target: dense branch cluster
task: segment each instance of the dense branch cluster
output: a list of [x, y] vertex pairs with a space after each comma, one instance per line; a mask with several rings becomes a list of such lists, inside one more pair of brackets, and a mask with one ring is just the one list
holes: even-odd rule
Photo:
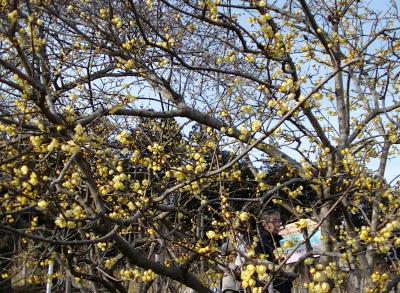
[[[277, 1], [175, 0], [70, 1], [14, 0], [0, 2], [0, 221], [0, 288], [52, 285], [118, 292], [157, 290], [176, 292], [187, 286], [199, 292], [212, 292], [235, 253], [240, 253], [244, 263], [239, 279], [249, 292], [262, 292], [279, 274], [294, 276], [311, 292], [329, 292], [335, 287], [357, 292], [382, 292], [396, 286], [400, 278], [398, 254], [400, 245], [399, 184], [395, 167], [399, 153], [399, 92], [400, 24], [396, 1], [387, 1], [388, 8], [373, 7], [366, 1], [345, 0], [331, 1], [303, 0]], [[253, 253], [258, 240], [256, 227], [264, 210], [272, 206], [281, 209], [287, 222], [297, 221], [305, 233], [308, 251], [296, 264], [284, 265], [287, 258], [278, 248], [275, 264], [267, 266], [260, 255]], [[322, 234], [320, 251], [310, 251], [306, 218], [315, 221]], [[236, 240], [242, 234], [248, 235], [246, 253], [234, 246], [232, 256], [225, 256], [219, 249], [223, 243]], [[54, 272], [47, 275], [49, 265]]]

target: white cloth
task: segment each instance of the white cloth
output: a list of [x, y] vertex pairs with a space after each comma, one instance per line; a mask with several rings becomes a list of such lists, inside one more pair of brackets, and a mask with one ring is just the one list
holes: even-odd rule
[[237, 291], [240, 290], [241, 282], [237, 280], [234, 275], [234, 271], [239, 272], [242, 267], [244, 263], [244, 259], [242, 255], [245, 253], [246, 248], [245, 242], [242, 235], [238, 235], [234, 241], [231, 240], [225, 243], [221, 246], [221, 250], [224, 255], [228, 255], [236, 251], [236, 256], [234, 261], [227, 264], [227, 267], [219, 267], [224, 271], [224, 276], [221, 281], [221, 292], [224, 292], [226, 290], [233, 290]]

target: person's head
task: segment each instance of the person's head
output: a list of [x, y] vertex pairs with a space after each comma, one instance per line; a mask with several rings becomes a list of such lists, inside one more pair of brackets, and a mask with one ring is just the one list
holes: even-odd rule
[[282, 225], [282, 221], [280, 213], [278, 210], [268, 210], [263, 213], [262, 220], [262, 225], [264, 229], [274, 235], [278, 234]]

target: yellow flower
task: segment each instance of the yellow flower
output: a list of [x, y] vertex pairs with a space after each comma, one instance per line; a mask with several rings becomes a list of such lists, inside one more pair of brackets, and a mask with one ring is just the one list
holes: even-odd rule
[[259, 21], [261, 24], [265, 24], [268, 20], [272, 19], [271, 15], [268, 13], [265, 14], [260, 16]]
[[308, 225], [308, 223], [307, 219], [300, 219], [298, 223], [297, 222], [297, 227], [303, 229], [307, 227]]
[[27, 166], [25, 165], [23, 165], [20, 170], [22, 171], [20, 172], [24, 175], [27, 175], [29, 170]]
[[216, 237], [216, 233], [212, 230], [210, 230], [206, 232], [206, 236], [210, 239], [214, 239]]
[[243, 271], [241, 273], [241, 279], [243, 282], [247, 282], [251, 277], [252, 276], [252, 272], [251, 272], [247, 270]]
[[307, 258], [304, 260], [304, 264], [309, 265], [311, 265], [314, 261], [314, 259], [312, 258]]
[[37, 204], [37, 206], [41, 209], [46, 209], [48, 205], [48, 203], [44, 200], [40, 200]]
[[262, 275], [266, 274], [266, 269], [267, 269], [265, 265], [258, 265], [257, 264], [256, 269], [258, 275]]
[[38, 177], [36, 173], [34, 172], [33, 172], [30, 177], [29, 183], [30, 182], [33, 186], [34, 184], [34, 186], [38, 184]]
[[259, 130], [260, 130], [261, 126], [261, 122], [262, 121], [257, 120], [253, 121], [252, 126], [252, 131], [255, 132]]
[[245, 222], [249, 220], [249, 214], [246, 212], [241, 212], [239, 215], [239, 217], [240, 221]]

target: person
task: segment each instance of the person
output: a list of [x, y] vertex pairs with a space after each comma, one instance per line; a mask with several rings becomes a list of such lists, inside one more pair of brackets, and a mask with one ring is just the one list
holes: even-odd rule
[[[279, 233], [281, 229], [282, 223], [281, 215], [279, 211], [274, 209], [270, 209], [263, 213], [261, 223], [261, 227], [257, 226], [257, 231], [259, 235], [259, 241], [255, 249], [255, 253], [260, 255], [263, 254], [265, 255], [267, 260], [271, 262], [276, 263], [277, 261], [274, 255], [274, 250], [280, 246], [280, 242], [283, 238]], [[274, 290], [283, 293], [291, 293], [292, 284], [290, 280], [279, 278], [281, 277], [275, 277], [273, 281], [273, 286]]]
[[226, 267], [220, 266], [220, 267], [224, 273], [224, 275], [222, 279], [220, 288], [222, 293], [240, 293], [244, 292], [244, 291], [241, 285], [240, 274], [245, 261], [243, 256], [246, 254], [246, 250], [249, 243], [251, 226], [248, 223], [237, 229], [235, 237], [222, 244], [220, 248], [221, 254], [226, 257], [226, 261], [228, 262]]
[[242, 292], [240, 279], [237, 277], [240, 275], [240, 271], [243, 265], [244, 261], [243, 257], [240, 255], [245, 253], [246, 247], [246, 241], [243, 233], [238, 233], [233, 241], [231, 239], [223, 244], [220, 249], [222, 254], [223, 255], [231, 258], [229, 262], [227, 267], [220, 267], [224, 273], [224, 275], [221, 281], [221, 293], [238, 293]]

